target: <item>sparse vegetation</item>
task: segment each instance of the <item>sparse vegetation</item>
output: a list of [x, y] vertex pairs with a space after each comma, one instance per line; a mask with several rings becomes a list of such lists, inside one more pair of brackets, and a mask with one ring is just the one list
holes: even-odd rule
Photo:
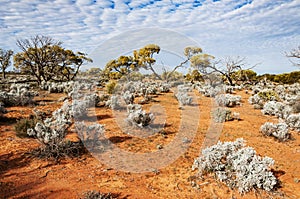
[[212, 113], [213, 120], [218, 123], [220, 123], [233, 120], [234, 118], [232, 117], [232, 113], [229, 109], [220, 107], [219, 107], [215, 109], [214, 109]]
[[275, 189], [278, 181], [274, 175], [271, 171], [270, 167], [274, 164], [274, 159], [267, 157], [263, 157], [258, 156], [253, 148], [249, 147], [245, 147], [245, 141], [242, 139], [238, 139], [233, 142], [218, 142], [217, 144], [207, 148], [203, 150], [201, 156], [194, 161], [193, 168], [199, 170], [201, 177], [207, 173], [213, 173], [216, 175], [217, 179], [224, 183], [231, 188], [237, 188], [239, 192], [243, 194], [248, 192], [254, 189], [262, 189], [267, 191], [271, 191]]
[[14, 127], [16, 134], [19, 137], [29, 137], [29, 135], [27, 133], [27, 129], [34, 128], [36, 125], [38, 121], [39, 120], [35, 117], [30, 117], [32, 118], [25, 118], [18, 120]]
[[[18, 44], [22, 51], [14, 56], [14, 65], [19, 71], [7, 73], [6, 78], [15, 83], [7, 83], [2, 79], [0, 95], [0, 105], [1, 129], [1, 141], [5, 144], [0, 149], [0, 172], [10, 172], [3, 177], [6, 181], [15, 180], [12, 176], [18, 173], [18, 178], [25, 178], [29, 182], [29, 178], [17, 172], [28, 170], [28, 176], [39, 175], [44, 171], [48, 182], [63, 176], [71, 182], [76, 178], [75, 190], [84, 183], [97, 182], [97, 186], [103, 186], [103, 190], [113, 190], [110, 183], [127, 193], [125, 188], [134, 183], [147, 182], [147, 190], [156, 193], [160, 190], [172, 190], [191, 191], [189, 197], [216, 196], [206, 187], [196, 192], [179, 183], [190, 174], [192, 188], [208, 185], [219, 191], [226, 185], [231, 189], [218, 198], [233, 196], [236, 190], [245, 197], [251, 197], [260, 192], [263, 197], [274, 192], [279, 186], [278, 176], [285, 172], [291, 172], [293, 164], [291, 160], [284, 162], [284, 157], [278, 157], [292, 147], [297, 152], [300, 124], [299, 106], [300, 84], [298, 83], [299, 71], [278, 75], [266, 74], [260, 77], [253, 70], [243, 70], [244, 59], [239, 57], [226, 59], [222, 62], [214, 61], [215, 57], [203, 53], [200, 47], [187, 47], [184, 51], [184, 60], [168, 72], [165, 67], [160, 75], [156, 69], [156, 57], [161, 49], [153, 43], [133, 51], [132, 55], [121, 56], [107, 63], [105, 69], [95, 68], [80, 72], [79, 68], [84, 63], [91, 61], [84, 53], [76, 53], [61, 47], [61, 43], [45, 36], [37, 36], [27, 40], [18, 40]], [[93, 153], [119, 165], [123, 163], [130, 165], [129, 154], [161, 153], [165, 157], [164, 151], [173, 145], [172, 140], [178, 138], [180, 147], [190, 144], [194, 147], [161, 172], [156, 168], [150, 169], [154, 172], [136, 178], [134, 172], [123, 172], [104, 164], [96, 165], [92, 157], [87, 156], [88, 150]], [[208, 128], [205, 141], [219, 138], [215, 131], [221, 125], [225, 132], [220, 138], [226, 141], [241, 135], [246, 138], [253, 147], [246, 147], [243, 138], [232, 142], [219, 142], [202, 150], [202, 154], [191, 164], [189, 158], [199, 154], [199, 142]], [[180, 128], [186, 133], [191, 133], [194, 114], [187, 112], [197, 106], [201, 107], [200, 128], [195, 128], [197, 134], [194, 139], [186, 135], [177, 135]], [[83, 198], [116, 198], [114, 194], [106, 194], [96, 191], [88, 191], [83, 194]], [[148, 181], [148, 176], [159, 175], [162, 183], [168, 177], [177, 184], [172, 188], [172, 183], [166, 187], [159, 187], [156, 180]], [[123, 161], [116, 161], [114, 149], [127, 151]], [[131, 161], [136, 165], [142, 167], [156, 161], [150, 154], [146, 162]], [[259, 156], [255, 150], [256, 146], [262, 156], [265, 152], [264, 147], [268, 147], [268, 154], [281, 163], [277, 166], [272, 158]], [[188, 75], [176, 70], [191, 65]], [[194, 176], [191, 168], [199, 170], [200, 178]], [[261, 111], [248, 109], [247, 98], [249, 103]], [[41, 57], [39, 53], [49, 54], [48, 59]], [[152, 74], [141, 74], [142, 69], [148, 70]], [[285, 184], [291, 185], [287, 178], [282, 178]], [[130, 133], [122, 130], [125, 126], [130, 128]], [[15, 147], [10, 154], [7, 146]], [[266, 137], [272, 135], [278, 142]], [[273, 145], [280, 150], [271, 150]], [[29, 116], [32, 110], [36, 116]], [[185, 124], [180, 120], [188, 118]], [[224, 183], [215, 182], [215, 178]], [[78, 172], [73, 173], [75, 166]], [[28, 138], [19, 139], [14, 136]], [[46, 176], [50, 171], [54, 174]], [[31, 56], [37, 56], [34, 61]], [[197, 180], [205, 181], [199, 184]], [[223, 125], [215, 124], [227, 122]]]
[[83, 195], [82, 199], [115, 199], [115, 197], [113, 197], [111, 193], [101, 193], [97, 191], [93, 190], [89, 191], [86, 191]]

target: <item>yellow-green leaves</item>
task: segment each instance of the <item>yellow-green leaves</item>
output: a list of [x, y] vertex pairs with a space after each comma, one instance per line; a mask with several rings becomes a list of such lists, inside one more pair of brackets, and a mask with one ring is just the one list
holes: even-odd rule
[[61, 46], [61, 42], [55, 42], [52, 38], [38, 35], [29, 39], [21, 40], [17, 40], [17, 46], [23, 51], [14, 55], [14, 66], [22, 72], [30, 73], [34, 75], [39, 83], [42, 81], [57, 80], [61, 81], [68, 80], [73, 80], [77, 74], [81, 65], [86, 62], [92, 62], [92, 60], [85, 55], [87, 54], [80, 52], [75, 53], [71, 50], [62, 48]]
[[211, 60], [215, 59], [214, 58], [214, 56], [206, 54], [197, 54], [199, 55], [195, 55], [190, 58], [191, 65], [192, 67], [197, 69], [199, 67], [206, 67], [210, 65], [211, 64]]

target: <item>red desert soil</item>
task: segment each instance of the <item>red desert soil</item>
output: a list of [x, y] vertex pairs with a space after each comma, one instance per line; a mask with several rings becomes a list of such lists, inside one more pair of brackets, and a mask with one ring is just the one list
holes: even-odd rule
[[[259, 155], [272, 157], [275, 161], [273, 170], [281, 182], [281, 188], [272, 195], [262, 191], [253, 191], [242, 196], [235, 190], [231, 190], [221, 183], [215, 180], [213, 175], [206, 176], [202, 179], [196, 178], [197, 172], [191, 169], [194, 159], [199, 156], [210, 123], [211, 99], [197, 94], [200, 113], [200, 120], [196, 135], [187, 151], [172, 163], [163, 168], [155, 169], [151, 172], [137, 173], [116, 170], [112, 167], [101, 162], [89, 154], [73, 159], [67, 158], [58, 163], [28, 156], [29, 151], [38, 147], [39, 143], [33, 139], [16, 137], [14, 130], [15, 120], [24, 117], [28, 117], [32, 112], [33, 107], [14, 107], [8, 108], [9, 112], [0, 122], [0, 198], [80, 198], [85, 191], [96, 190], [105, 193], [110, 192], [117, 195], [121, 198], [248, 198], [266, 198], [270, 196], [274, 198], [300, 198], [300, 188], [299, 184], [300, 174], [300, 135], [292, 131], [293, 140], [283, 143], [279, 142], [270, 137], [264, 137], [259, 131], [260, 126], [267, 121], [278, 121], [274, 117], [262, 115], [261, 110], [255, 110], [247, 102], [249, 95], [242, 91], [236, 93], [242, 96], [242, 105], [231, 110], [239, 112], [242, 120], [238, 121], [232, 121], [224, 123], [222, 132], [220, 136], [220, 141], [233, 141], [237, 138], [244, 138], [247, 142], [247, 146], [253, 147]], [[155, 98], [161, 106], [165, 109], [167, 117], [163, 135], [158, 133], [146, 138], [141, 138], [123, 133], [117, 123], [111, 110], [103, 107], [96, 108], [96, 113], [99, 123], [104, 124], [106, 129], [105, 136], [111, 140], [116, 146], [124, 150], [139, 153], [144, 153], [158, 150], [157, 146], [166, 146], [172, 142], [178, 131], [181, 111], [178, 107], [178, 103], [171, 93], [159, 95]], [[49, 94], [43, 106], [37, 106], [38, 109], [54, 111], [62, 104], [54, 101], [63, 95], [57, 94]], [[154, 103], [143, 105], [148, 111]], [[186, 131], [193, 131], [186, 126]]]

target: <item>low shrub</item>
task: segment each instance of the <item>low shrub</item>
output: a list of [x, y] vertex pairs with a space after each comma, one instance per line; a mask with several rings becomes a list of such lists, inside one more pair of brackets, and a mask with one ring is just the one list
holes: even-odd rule
[[126, 119], [127, 122], [131, 125], [136, 126], [141, 128], [144, 127], [148, 126], [154, 119], [154, 115], [151, 113], [147, 113], [143, 110], [142, 109], [141, 105], [133, 104], [131, 104], [127, 106], [127, 111], [128, 115]]
[[126, 104], [133, 104], [134, 102], [134, 94], [133, 94], [128, 91], [127, 91], [123, 93], [122, 97]]
[[96, 146], [96, 144], [99, 139], [100, 135], [104, 134], [105, 130], [104, 126], [100, 124], [95, 124], [87, 125], [85, 122], [81, 121], [82, 122], [77, 122], [75, 125], [76, 131], [78, 134], [80, 139], [85, 141], [86, 142], [94, 144], [92, 145], [95, 146]]
[[73, 117], [72, 107], [71, 103], [66, 100], [61, 108], [58, 109], [52, 113], [52, 117], [44, 119], [43, 121], [38, 121], [33, 128], [27, 128], [27, 134], [36, 138], [43, 146], [33, 152], [39, 157], [53, 158], [56, 160], [61, 157], [68, 156], [69, 152], [72, 154], [78, 147], [78, 143], [74, 143], [66, 140], [65, 139], [67, 133], [67, 129], [71, 126]]
[[33, 118], [25, 118], [18, 120], [14, 127], [15, 133], [16, 131], [16, 136], [23, 138], [24, 137], [30, 137], [27, 133], [27, 129], [34, 128], [38, 121], [39, 120], [35, 117], [31, 117]]
[[113, 199], [116, 197], [112, 197], [114, 196], [110, 193], [101, 193], [97, 191], [91, 190], [90, 191], [86, 191], [83, 195], [83, 198], [81, 199]]
[[288, 116], [285, 120], [285, 122], [289, 127], [290, 128], [298, 132], [300, 132], [300, 113], [296, 113], [298, 114], [292, 114]]
[[291, 135], [289, 132], [288, 127], [289, 126], [285, 123], [280, 123], [276, 124], [269, 122], [265, 122], [260, 128], [261, 133], [264, 135], [268, 136], [272, 136], [279, 140], [280, 141], [286, 141], [290, 139]]
[[280, 118], [285, 118], [292, 113], [292, 107], [289, 106], [281, 102], [271, 101], [269, 101], [265, 103], [262, 110], [261, 110], [263, 114], [268, 115], [273, 115]]
[[217, 108], [216, 109], [212, 111], [212, 116], [214, 121], [218, 123], [220, 123], [233, 120], [232, 113], [229, 109], [219, 107]]
[[192, 90], [191, 87], [183, 85], [179, 85], [178, 87], [177, 85], [178, 91], [175, 95], [175, 96], [179, 102], [180, 106], [189, 105], [193, 104], [192, 103], [192, 97], [187, 93]]
[[214, 173], [219, 180], [224, 183], [231, 188], [237, 188], [240, 193], [243, 194], [257, 188], [262, 189], [267, 191], [271, 191], [275, 189], [278, 181], [272, 172], [270, 168], [274, 163], [274, 159], [267, 157], [263, 157], [258, 156], [253, 148], [249, 147], [245, 147], [245, 143], [243, 139], [238, 139], [233, 142], [225, 142], [223, 143], [219, 141], [217, 144], [207, 148], [203, 150], [201, 156], [195, 159], [194, 163], [192, 167], [193, 170], [197, 169], [202, 177], [204, 175], [207, 173]]
[[267, 101], [279, 101], [279, 99], [280, 99], [278, 95], [275, 91], [268, 89], [267, 89], [260, 91], [258, 94], [258, 95], [262, 100]]
[[237, 95], [225, 94], [219, 94], [221, 95], [217, 95], [215, 98], [216, 103], [220, 106], [233, 107], [237, 105], [240, 105], [241, 100], [241, 96]]
[[115, 95], [112, 95], [109, 100], [107, 100], [105, 105], [109, 107], [113, 110], [121, 109], [122, 108], [121, 104], [119, 100], [119, 96]]
[[60, 141], [50, 145], [45, 145], [39, 148], [34, 150], [31, 152], [34, 157], [38, 157], [38, 158], [51, 160], [58, 161], [63, 158], [70, 158], [79, 157], [84, 154], [88, 152], [81, 141], [77, 142], [73, 142], [69, 140], [62, 140]]
[[107, 93], [112, 94], [113, 94], [117, 85], [118, 84], [114, 81], [111, 81], [106, 84], [106, 89]]

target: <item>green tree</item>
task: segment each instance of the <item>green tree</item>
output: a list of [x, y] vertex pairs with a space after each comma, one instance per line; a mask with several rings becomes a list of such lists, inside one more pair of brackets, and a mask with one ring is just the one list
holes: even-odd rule
[[257, 73], [255, 71], [248, 69], [250, 70], [239, 70], [232, 74], [232, 79], [236, 81], [247, 82], [255, 81], [257, 78]]
[[10, 66], [11, 62], [11, 56], [13, 55], [13, 51], [11, 50], [5, 50], [0, 48], [0, 67], [2, 68], [0, 68], [2, 72], [3, 79], [5, 79], [6, 75], [6, 69]]
[[68, 50], [61, 47], [62, 42], [56, 41], [50, 37], [38, 35], [29, 39], [17, 40], [17, 45], [21, 50], [23, 52], [17, 53], [14, 57], [14, 66], [22, 72], [30, 74], [34, 76], [39, 84], [43, 81], [48, 81], [53, 80], [60, 81], [73, 80], [77, 74], [81, 65], [86, 62], [93, 62], [90, 58], [86, 57], [86, 54], [79, 52], [75, 53], [71, 50]]
[[123, 55], [117, 58], [118, 59], [110, 60], [106, 65], [103, 74], [108, 77], [112, 76], [111, 74], [114, 72], [113, 77], [120, 77], [125, 76], [129, 78], [130, 78], [130, 73], [139, 71], [140, 68], [143, 68], [147, 70], [151, 70], [156, 77], [160, 79], [162, 78], [155, 72], [153, 66], [156, 61], [153, 57], [154, 53], [159, 53], [160, 49], [160, 47], [154, 44], [149, 44], [138, 50], [133, 50], [133, 55], [125, 56]]
[[138, 70], [138, 66], [137, 62], [133, 56], [120, 56], [120, 57], [114, 60], [109, 61], [106, 65], [105, 69], [104, 70], [104, 74], [108, 77], [115, 79], [117, 77], [127, 76], [128, 77], [132, 71], [136, 71]]
[[195, 56], [201, 53], [202, 53], [202, 49], [198, 47], [193, 46], [189, 46], [184, 49], [184, 54], [186, 58], [187, 59], [183, 59], [185, 60], [183, 61], [178, 65], [174, 67], [172, 71], [168, 72], [165, 69], [164, 73], [166, 73], [166, 75], [165, 79], [168, 80], [169, 80], [170, 77], [174, 75], [173, 74], [177, 69], [181, 68], [190, 61], [191, 57]]
[[199, 71], [194, 69], [194, 70], [190, 72], [186, 75], [186, 79], [189, 81], [203, 81], [203, 78]]
[[154, 44], [148, 44], [142, 48], [133, 52], [134, 54], [134, 59], [137, 62], [138, 66], [147, 70], [151, 70], [156, 77], [161, 80], [162, 80], [161, 76], [154, 70], [153, 65], [154, 65], [156, 61], [154, 57], [153, 57], [155, 53], [158, 54], [159, 54], [160, 50], [160, 48], [158, 45]]

